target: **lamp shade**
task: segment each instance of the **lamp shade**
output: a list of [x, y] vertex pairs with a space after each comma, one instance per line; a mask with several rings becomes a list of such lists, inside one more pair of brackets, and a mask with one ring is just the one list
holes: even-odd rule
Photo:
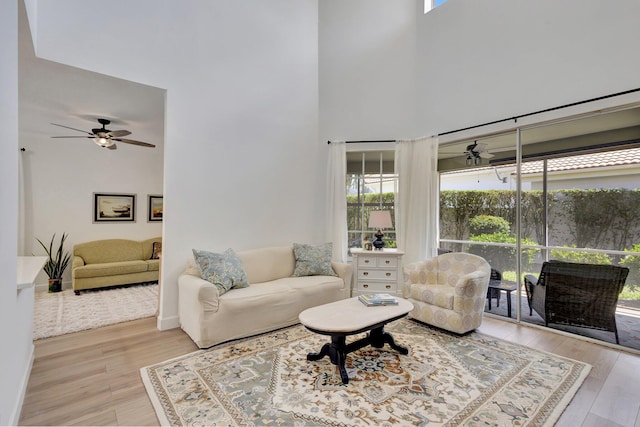
[[392, 228], [392, 221], [390, 211], [383, 210], [381, 211], [374, 211], [370, 212], [369, 223], [369, 228], [383, 229], [384, 228]]

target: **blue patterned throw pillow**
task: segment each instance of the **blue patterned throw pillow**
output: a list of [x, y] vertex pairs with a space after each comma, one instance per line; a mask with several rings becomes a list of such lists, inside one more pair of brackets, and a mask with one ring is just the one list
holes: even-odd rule
[[327, 275], [330, 276], [338, 276], [331, 267], [332, 249], [332, 243], [327, 243], [315, 246], [313, 245], [293, 243], [293, 248], [296, 261], [296, 265], [293, 275], [298, 276]]
[[198, 250], [193, 249], [194, 257], [202, 278], [215, 285], [218, 289], [219, 296], [234, 288], [244, 288], [249, 286], [247, 276], [242, 263], [233, 250], [229, 248], [221, 254]]

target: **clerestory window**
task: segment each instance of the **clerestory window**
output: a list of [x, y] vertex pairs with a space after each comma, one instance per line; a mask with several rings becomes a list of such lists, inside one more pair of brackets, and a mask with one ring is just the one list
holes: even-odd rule
[[448, 0], [425, 0], [424, 3], [424, 13], [426, 13], [435, 8], [446, 2]]

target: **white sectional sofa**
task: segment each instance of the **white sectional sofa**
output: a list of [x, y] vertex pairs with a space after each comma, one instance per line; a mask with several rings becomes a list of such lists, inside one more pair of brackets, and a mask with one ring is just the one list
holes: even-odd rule
[[199, 270], [194, 260], [188, 261], [186, 270], [179, 278], [179, 312], [181, 327], [201, 349], [230, 340], [249, 336], [296, 324], [300, 312], [308, 308], [350, 297], [352, 267], [348, 264], [332, 262], [331, 265], [337, 276], [314, 275], [315, 276], [293, 277], [296, 261], [293, 249], [289, 247], [269, 247], [236, 253], [237, 257], [241, 260], [248, 278], [249, 286], [237, 289], [232, 289], [221, 295], [215, 285], [201, 278]]

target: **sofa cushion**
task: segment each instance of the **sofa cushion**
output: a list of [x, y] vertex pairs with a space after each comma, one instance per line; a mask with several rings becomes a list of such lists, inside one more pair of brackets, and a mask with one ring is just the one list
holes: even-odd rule
[[186, 274], [194, 276], [201, 278], [200, 272], [196, 262], [194, 258], [192, 258], [187, 261], [185, 269], [184, 274]]
[[250, 284], [257, 283], [266, 282], [280, 278], [292, 276], [295, 266], [295, 260], [292, 247], [290, 246], [276, 247], [270, 247], [254, 249], [237, 252], [237, 256], [241, 259]]
[[159, 259], [152, 259], [146, 261], [148, 265], [148, 270], [151, 271], [158, 271], [159, 269]]
[[314, 245], [293, 243], [293, 247], [296, 263], [293, 276], [311, 276], [316, 275], [337, 276], [331, 267], [332, 249], [332, 243], [327, 243], [320, 245]]
[[232, 288], [244, 288], [248, 286], [248, 280], [242, 262], [231, 248], [220, 254], [193, 249], [193, 253], [202, 278], [215, 285], [218, 289], [219, 295], [222, 295]]
[[455, 288], [447, 285], [429, 284], [410, 284], [410, 293], [409, 297], [414, 300], [421, 301], [442, 308], [453, 310], [454, 306], [454, 294]]
[[142, 244], [137, 241], [122, 239], [107, 239], [94, 241], [78, 244], [74, 246], [74, 255], [82, 258], [86, 264], [95, 264], [149, 259], [151, 256], [144, 256]]
[[221, 305], [225, 302], [237, 300], [238, 301], [245, 301], [249, 306], [253, 305], [252, 301], [256, 302], [256, 298], [261, 300], [266, 297], [278, 300], [285, 301], [289, 300], [291, 291], [289, 287], [286, 283], [280, 283], [281, 278], [273, 281], [255, 284], [252, 284], [246, 288], [234, 289], [220, 296]]
[[98, 263], [90, 264], [74, 269], [73, 272], [75, 278], [84, 278], [108, 276], [121, 275], [148, 271], [148, 265], [147, 261], [138, 260], [134, 261], [128, 261], [104, 263]]

